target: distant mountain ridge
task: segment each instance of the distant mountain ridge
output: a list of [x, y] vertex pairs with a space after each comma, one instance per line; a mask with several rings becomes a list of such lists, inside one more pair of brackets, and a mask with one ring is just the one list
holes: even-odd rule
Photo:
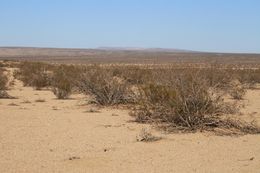
[[122, 53], [126, 51], [140, 53], [162, 53], [160, 52], [169, 53], [194, 53], [195, 51], [184, 50], [178, 49], [174, 49], [154, 48], [148, 48], [128, 47], [101, 47], [93, 49], [73, 48], [48, 48], [28, 47], [0, 47], [0, 57], [4, 57], [31, 56], [52, 56], [57, 57], [64, 56], [68, 57], [81, 56], [89, 56], [98, 54], [103, 53], [117, 53], [122, 52]]
[[198, 63], [221, 62], [225, 61], [227, 63], [241, 63], [241, 62], [249, 64], [259, 64], [260, 58], [260, 54], [245, 54], [223, 53], [212, 53], [191, 51], [187, 50], [175, 49], [153, 48], [110, 47], [104, 47], [92, 49], [62, 48], [45, 48], [23, 47], [0, 47], [0, 60], [25, 60], [40, 61], [64, 63], [80, 63], [78, 64], [87, 63], [133, 63], [137, 64], [162, 63], [176, 63], [174, 62], [182, 63], [186, 62], [191, 63]]
[[187, 50], [183, 49], [167, 48], [150, 48], [134, 47], [100, 47], [96, 49], [103, 50], [107, 50], [122, 51], [141, 51], [156, 52], [177, 52], [175, 53], [180, 52], [197, 52], [195, 51]]

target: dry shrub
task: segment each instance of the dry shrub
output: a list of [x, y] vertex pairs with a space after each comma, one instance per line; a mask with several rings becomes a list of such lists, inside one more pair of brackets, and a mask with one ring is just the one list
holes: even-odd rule
[[[145, 65], [140, 66], [132, 65], [110, 65], [106, 67], [105, 68], [109, 71], [110, 71], [112, 76], [120, 78], [128, 82], [128, 83], [133, 85], [142, 84], [149, 80], [152, 77], [151, 72], [154, 70]], [[104, 68], [103, 66], [102, 68]]]
[[8, 79], [6, 75], [4, 74], [2, 69], [0, 67], [0, 98], [10, 98], [10, 97], [6, 91], [7, 87]]
[[[141, 87], [141, 103], [147, 111], [148, 114], [141, 119], [147, 120], [151, 119], [163, 122], [169, 122], [179, 126], [193, 129], [202, 126], [208, 122], [208, 118], [213, 117], [221, 112], [221, 98], [216, 96], [214, 98], [213, 94], [209, 93], [209, 87], [207, 86], [205, 81], [201, 80], [190, 75], [179, 78], [175, 80], [174, 85], [169, 86], [153, 84], [149, 84], [145, 86]], [[149, 117], [145, 117], [148, 115]], [[140, 117], [137, 118], [140, 119]]]
[[[245, 86], [245, 85], [249, 86], [253, 86], [258, 83], [260, 83], [260, 69], [249, 69], [237, 68], [231, 67], [223, 68], [212, 66], [211, 68], [199, 69], [201, 76], [204, 76], [207, 81], [208, 81], [210, 86], [213, 87], [223, 90], [224, 90], [228, 92], [233, 86], [233, 82], [235, 81], [240, 82], [241, 85]], [[193, 70], [195, 69], [191, 69], [189, 70]]]
[[[176, 130], [185, 130], [189, 131], [204, 130], [211, 130], [218, 127], [223, 127], [228, 123], [224, 120], [222, 120], [221, 115], [229, 113], [228, 111], [233, 110], [224, 103], [223, 98], [214, 91], [210, 86], [208, 80], [201, 76], [201, 73], [185, 72], [181, 74], [173, 81], [166, 83], [168, 84], [156, 83], [156, 82], [144, 85], [139, 88], [140, 94], [139, 101], [139, 105], [131, 114], [135, 116], [137, 121], [143, 123], [149, 123], [154, 122], [162, 124]], [[236, 126], [235, 123], [231, 126], [236, 129], [241, 130], [240, 126]]]
[[7, 93], [6, 89], [7, 91], [8, 78], [3, 72], [3, 71], [0, 67], [0, 98], [3, 99], [14, 99], [16, 98], [11, 96]]
[[129, 84], [136, 85], [143, 84], [152, 79], [152, 73], [153, 69], [150, 69], [146, 67], [128, 66], [123, 68], [122, 76], [121, 77], [126, 80]]
[[260, 128], [255, 121], [249, 122], [244, 121], [235, 119], [228, 118], [226, 119], [221, 120], [218, 122], [218, 126], [223, 129], [222, 133], [218, 133], [221, 134], [231, 135], [248, 134], [259, 134], [260, 132]]
[[152, 134], [150, 130], [146, 128], [142, 128], [139, 135], [136, 137], [138, 142], [154, 142], [159, 140], [163, 138], [160, 137], [157, 137]]
[[0, 67], [13, 68], [17, 68], [19, 63], [18, 61], [12, 60], [4, 60], [1, 62], [0, 60]]
[[230, 73], [223, 69], [219, 69], [211, 67], [212, 68], [200, 70], [201, 76], [204, 76], [205, 78], [208, 82], [211, 87], [218, 88], [224, 90], [228, 89], [229, 84], [234, 78], [234, 76]]
[[0, 61], [0, 68], [3, 67], [5, 67], [5, 64], [4, 63]]
[[244, 99], [243, 98], [246, 93], [246, 91], [242, 84], [238, 81], [234, 81], [229, 85], [231, 85], [229, 93], [232, 98], [238, 100]]
[[79, 90], [85, 94], [90, 95], [94, 97], [96, 103], [100, 105], [112, 105], [125, 104], [133, 101], [131, 95], [131, 91], [128, 83], [120, 78], [113, 76], [113, 71], [109, 69], [103, 68], [98, 66], [94, 66], [89, 68], [86, 72], [82, 74], [79, 80], [77, 85], [78, 85]]
[[16, 72], [15, 77], [19, 79], [23, 82], [24, 86], [31, 86], [35, 88], [37, 90], [39, 90], [44, 87], [48, 87], [50, 84], [50, 80], [49, 73], [50, 65], [44, 63], [36, 62], [22, 62], [20, 65], [20, 70]]
[[240, 70], [235, 70], [235, 74], [236, 74], [238, 80], [243, 84], [247, 84], [254, 85], [258, 83], [260, 83], [260, 69], [238, 69]]
[[0, 67], [0, 92], [2, 90], [6, 90], [7, 89], [7, 85], [6, 87], [8, 81], [7, 76], [4, 74], [2, 69]]
[[66, 99], [71, 95], [73, 88], [75, 84], [75, 80], [77, 76], [74, 74], [77, 74], [76, 68], [74, 68], [74, 66], [59, 65], [61, 66], [56, 67], [53, 72], [51, 85], [53, 93], [55, 94], [58, 99]]

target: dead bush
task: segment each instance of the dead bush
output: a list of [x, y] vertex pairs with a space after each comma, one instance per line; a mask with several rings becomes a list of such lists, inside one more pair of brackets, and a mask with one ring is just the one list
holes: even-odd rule
[[90, 67], [86, 72], [82, 74], [79, 80], [77, 85], [80, 91], [84, 93], [85, 94], [93, 96], [96, 103], [100, 105], [113, 105], [124, 104], [132, 102], [131, 91], [128, 83], [120, 78], [113, 76], [112, 71], [98, 66], [93, 66], [95, 67]]

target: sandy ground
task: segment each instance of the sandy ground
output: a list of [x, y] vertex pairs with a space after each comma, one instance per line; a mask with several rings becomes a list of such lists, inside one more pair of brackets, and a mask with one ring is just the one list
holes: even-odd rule
[[[49, 91], [36, 91], [28, 87], [23, 87], [19, 81], [15, 81], [15, 86], [8, 92], [13, 96], [19, 97], [18, 99], [10, 100], [0, 100], [0, 173], [102, 173], [106, 172], [125, 173], [151, 173], [155, 172], [162, 173], [172, 172], [185, 173], [190, 172], [209, 173], [255, 173], [260, 172], [260, 135], [249, 135], [237, 137], [219, 136], [206, 133], [186, 134], [165, 134], [152, 128], [152, 133], [163, 138], [162, 140], [150, 143], [137, 142], [136, 137], [140, 132], [143, 127], [149, 128], [149, 126], [131, 122], [132, 118], [128, 114], [128, 110], [101, 109], [97, 112], [89, 112], [91, 106], [86, 104], [84, 97], [77, 95], [73, 95], [71, 100], [57, 100], [53, 94]], [[247, 93], [241, 117], [254, 118], [260, 123], [260, 90], [252, 90]], [[44, 98], [45, 102], [37, 102], [37, 100]]]

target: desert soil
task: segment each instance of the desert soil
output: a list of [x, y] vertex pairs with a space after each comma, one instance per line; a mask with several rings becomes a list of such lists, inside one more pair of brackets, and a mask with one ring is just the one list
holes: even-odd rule
[[[232, 137], [228, 136], [219, 136], [208, 133], [180, 134], [168, 134], [145, 125], [134, 123], [132, 118], [128, 114], [129, 110], [106, 108], [99, 109], [86, 104], [86, 97], [79, 95], [73, 95], [69, 100], [57, 100], [50, 90], [36, 91], [29, 87], [24, 87], [20, 81], [15, 81], [15, 85], [8, 91], [10, 95], [17, 97], [17, 99], [4, 99], [0, 100], [0, 173], [102, 173], [106, 172], [121, 173], [158, 173], [170, 173], [174, 172], [183, 173], [191, 172], [206, 173], [256, 173], [260, 171], [260, 135], [249, 135]], [[249, 90], [243, 102], [245, 105], [240, 116], [249, 119], [255, 119], [260, 123], [260, 90]], [[142, 128], [150, 128], [154, 135], [162, 137], [162, 140], [150, 143], [138, 142], [137, 138]]]

